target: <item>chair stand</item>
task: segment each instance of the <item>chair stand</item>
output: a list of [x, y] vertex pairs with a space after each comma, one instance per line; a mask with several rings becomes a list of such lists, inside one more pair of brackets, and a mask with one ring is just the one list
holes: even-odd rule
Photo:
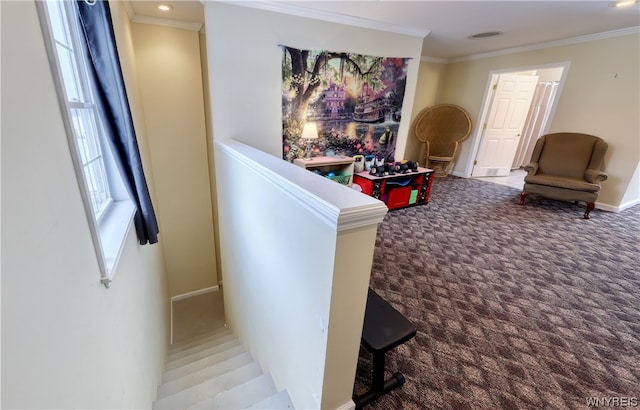
[[[593, 202], [586, 202], [586, 210], [583, 216], [583, 219], [590, 219], [590, 213], [595, 207], [595, 203]], [[520, 200], [517, 205], [524, 205], [526, 197], [530, 194], [530, 193], [522, 191], [520, 195]], [[578, 204], [579, 201], [575, 201], [575, 204]]]
[[445, 161], [441, 160], [427, 159], [426, 167], [434, 170], [434, 177], [447, 177], [449, 174], [449, 170], [451, 162], [449, 159]]
[[528, 196], [528, 193], [523, 191], [520, 195], [520, 200], [518, 204], [519, 205], [524, 205], [526, 197]]
[[590, 219], [589, 213], [595, 208], [595, 203], [593, 202], [587, 202], [586, 204], [587, 206], [586, 211], [584, 215], [584, 219]]

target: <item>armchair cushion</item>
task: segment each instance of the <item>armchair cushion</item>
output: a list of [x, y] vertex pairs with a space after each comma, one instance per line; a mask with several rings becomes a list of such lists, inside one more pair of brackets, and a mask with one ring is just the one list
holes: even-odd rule
[[547, 135], [538, 161], [539, 167], [538, 173], [578, 179], [583, 179], [585, 171], [588, 167], [595, 143], [595, 141], [591, 139], [584, 140], [580, 134], [576, 134], [564, 133], [561, 138], [552, 138]]
[[577, 191], [596, 192], [600, 190], [600, 184], [591, 183], [581, 178], [562, 177], [553, 175], [541, 174], [526, 176], [525, 179], [525, 183], [568, 189]]

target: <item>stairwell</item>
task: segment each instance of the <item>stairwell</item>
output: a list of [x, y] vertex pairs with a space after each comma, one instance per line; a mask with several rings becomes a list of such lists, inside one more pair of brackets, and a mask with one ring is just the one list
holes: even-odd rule
[[[229, 329], [209, 317], [209, 313], [214, 307], [210, 299], [218, 297], [212, 294], [200, 296], [184, 302], [174, 310], [178, 322], [191, 328], [197, 333], [181, 338], [170, 347], [161, 383], [158, 387], [156, 400], [153, 404], [153, 409], [294, 409], [293, 405], [287, 391], [277, 391], [270, 373], [264, 373], [259, 363], [255, 361]], [[215, 329], [211, 330], [214, 323], [218, 323]], [[179, 328], [178, 333], [186, 333]]]
[[244, 348], [228, 329], [223, 328], [172, 346], [167, 357], [166, 367], [162, 380], [162, 384], [158, 386], [157, 399], [153, 405], [153, 409], [292, 409], [293, 405], [286, 391], [278, 392], [270, 375], [263, 373], [261, 367]]

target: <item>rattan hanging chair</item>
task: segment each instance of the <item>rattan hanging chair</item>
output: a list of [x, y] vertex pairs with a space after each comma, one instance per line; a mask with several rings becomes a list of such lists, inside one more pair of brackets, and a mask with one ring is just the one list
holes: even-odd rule
[[434, 169], [436, 176], [443, 177], [449, 174], [451, 165], [458, 151], [460, 142], [467, 138], [471, 131], [471, 121], [467, 112], [459, 106], [451, 104], [439, 104], [425, 109], [419, 114], [415, 122], [414, 131], [416, 136], [424, 145], [424, 153], [419, 161], [429, 168]]

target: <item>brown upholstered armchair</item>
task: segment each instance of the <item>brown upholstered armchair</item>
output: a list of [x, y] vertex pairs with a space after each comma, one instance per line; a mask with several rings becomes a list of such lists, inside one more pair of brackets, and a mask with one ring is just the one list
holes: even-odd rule
[[609, 145], [599, 137], [577, 133], [556, 133], [545, 135], [539, 138], [534, 148], [530, 163], [523, 168], [529, 173], [524, 180], [524, 185], [519, 204], [523, 205], [528, 194], [532, 193], [553, 199], [567, 201], [584, 201], [588, 205], [583, 219], [589, 219], [589, 214], [594, 208], [601, 186], [601, 182], [606, 180], [608, 176], [604, 171], [604, 157]]

